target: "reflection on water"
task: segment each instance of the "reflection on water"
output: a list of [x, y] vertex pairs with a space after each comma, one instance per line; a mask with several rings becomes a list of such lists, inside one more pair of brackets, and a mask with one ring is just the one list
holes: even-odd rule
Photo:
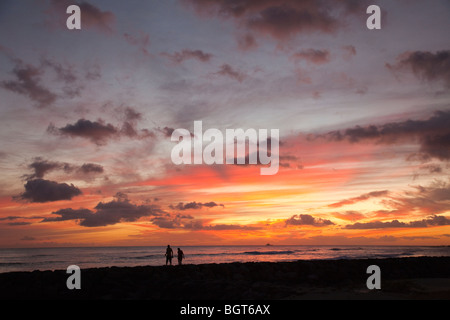
[[[257, 262], [264, 261], [271, 262], [318, 259], [352, 259], [413, 257], [422, 256], [450, 256], [450, 247], [408, 246], [188, 246], [182, 248], [185, 255], [184, 264], [224, 263], [237, 262]], [[115, 266], [143, 266], [148, 265], [157, 266], [165, 264], [165, 247], [94, 247], [90, 248], [56, 248], [0, 249], [0, 272], [66, 269], [70, 265], [74, 264], [84, 268]], [[177, 263], [176, 256], [172, 263]], [[178, 246], [172, 246], [175, 250]]]

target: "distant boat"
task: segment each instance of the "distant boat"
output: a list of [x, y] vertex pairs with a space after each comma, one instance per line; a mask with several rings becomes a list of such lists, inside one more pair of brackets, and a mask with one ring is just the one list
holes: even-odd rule
[[271, 244], [269, 243], [267, 243], [266, 246], [271, 246]]

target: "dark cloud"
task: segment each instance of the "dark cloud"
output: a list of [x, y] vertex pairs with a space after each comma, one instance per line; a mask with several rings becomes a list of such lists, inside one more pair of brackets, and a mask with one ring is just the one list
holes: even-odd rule
[[181, 202], [176, 205], [177, 206], [171, 205], [169, 205], [170, 208], [174, 210], [180, 210], [197, 209], [201, 209], [204, 207], [210, 208], [218, 206], [220, 206], [224, 207], [224, 205], [222, 204], [218, 204], [214, 202], [210, 202], [204, 203], [197, 202], [193, 201], [195, 202], [190, 202], [185, 204]]
[[139, 139], [143, 139], [154, 136], [154, 133], [146, 129], [138, 129], [137, 126], [138, 121], [142, 119], [142, 114], [131, 107], [119, 107], [113, 111], [118, 114], [117, 117], [124, 121], [118, 127], [101, 119], [94, 121], [83, 119], [79, 119], [75, 124], [68, 124], [64, 127], [57, 128], [54, 124], [50, 124], [47, 129], [48, 133], [65, 136], [85, 138], [100, 146], [106, 144], [109, 140], [124, 137]]
[[439, 51], [435, 53], [424, 51], [407, 52], [399, 56], [396, 63], [392, 65], [386, 63], [386, 67], [395, 72], [405, 70], [413, 71], [414, 75], [423, 80], [430, 81], [442, 81], [450, 90], [450, 50], [446, 50], [442, 51]]
[[[84, 87], [76, 71], [76, 67], [68, 63], [61, 63], [53, 59], [46, 57], [41, 57], [39, 65], [35, 66], [24, 62], [10, 53], [7, 53], [8, 58], [12, 61], [14, 67], [11, 73], [16, 78], [13, 80], [8, 80], [0, 82], [0, 87], [5, 89], [25, 96], [32, 100], [38, 108], [43, 108], [54, 104], [57, 99], [64, 98], [72, 98], [80, 95]], [[50, 84], [44, 85], [44, 79]], [[52, 91], [47, 87], [52, 86]]]
[[56, 128], [53, 126], [48, 129], [49, 132], [57, 132], [63, 135], [74, 137], [82, 137], [90, 140], [96, 144], [100, 145], [104, 144], [106, 140], [114, 136], [120, 131], [111, 124], [105, 124], [101, 119], [98, 121], [92, 121], [83, 119], [79, 119], [75, 124], [68, 124], [64, 127], [60, 128]]
[[75, 220], [79, 222], [79, 225], [86, 227], [99, 227], [116, 224], [122, 222], [133, 222], [138, 220], [143, 217], [160, 215], [165, 212], [155, 205], [137, 205], [132, 203], [125, 197], [118, 197], [114, 200], [106, 203], [101, 202], [97, 204], [94, 211], [87, 209], [74, 209], [70, 208], [62, 209], [51, 213], [59, 217], [47, 217], [40, 222], [55, 222], [60, 221]]
[[42, 219], [46, 217], [38, 216], [24, 216], [26, 217], [18, 216], [8, 216], [6, 217], [0, 218], [0, 221], [6, 221], [23, 220], [31, 220]]
[[167, 127], [161, 128], [157, 128], [157, 130], [161, 132], [165, 137], [169, 138], [171, 137], [173, 132], [176, 129], [169, 127], [165, 126]]
[[43, 178], [45, 174], [51, 171], [58, 169], [71, 170], [70, 165], [66, 164], [67, 163], [56, 162], [45, 160], [39, 157], [35, 157], [33, 161], [28, 167], [34, 171], [32, 174], [23, 176], [28, 180], [31, 180], [37, 178]]
[[229, 77], [238, 81], [241, 82], [246, 78], [246, 75], [243, 73], [237, 70], [236, 70], [228, 64], [223, 64], [220, 68], [215, 74], [219, 74], [220, 75]]
[[290, 218], [285, 220], [286, 225], [307, 225], [319, 227], [333, 225], [335, 224], [332, 221], [324, 219], [318, 218], [316, 218], [310, 215], [306, 214], [301, 214], [299, 215], [294, 215]]
[[265, 36], [269, 36], [278, 40], [286, 40], [297, 34], [317, 32], [333, 34], [346, 23], [345, 18], [349, 15], [354, 15], [365, 12], [365, 8], [367, 8], [366, 1], [344, 0], [324, 0], [320, 1], [314, 0], [263, 0], [257, 1], [249, 0], [237, 1], [221, 0], [217, 1], [205, 0], [184, 0], [184, 2], [190, 4], [200, 15], [212, 15], [234, 20], [239, 28], [243, 29], [246, 32], [250, 31]]
[[81, 13], [81, 29], [94, 29], [107, 34], [110, 34], [114, 32], [116, 19], [115, 15], [109, 11], [103, 11], [99, 8], [85, 1], [54, 0], [50, 0], [50, 8], [46, 12], [49, 16], [47, 23], [48, 26], [58, 28], [62, 28], [66, 29], [66, 21], [68, 16], [66, 12], [67, 7], [71, 5], [75, 5], [79, 6]]
[[96, 173], [103, 173], [104, 171], [104, 170], [103, 166], [97, 164], [91, 163], [85, 163], [78, 169], [79, 171], [85, 174]]
[[20, 239], [22, 241], [32, 241], [36, 240], [36, 238], [29, 236], [25, 236]]
[[263, 34], [267, 34], [277, 39], [288, 39], [294, 35], [300, 33], [317, 31], [325, 33], [331, 33], [339, 27], [339, 21], [332, 16], [327, 11], [317, 7], [295, 7], [290, 4], [284, 3], [285, 4], [267, 7], [261, 10], [258, 14], [248, 18], [246, 24], [249, 29]]
[[330, 54], [328, 50], [307, 49], [309, 50], [303, 50], [296, 53], [291, 56], [294, 60], [305, 60], [311, 63], [318, 64], [323, 64], [329, 62], [329, 58]]
[[32, 222], [20, 221], [18, 222], [12, 222], [7, 224], [10, 226], [19, 226], [30, 225], [31, 223]]
[[420, 145], [420, 152], [424, 155], [442, 160], [450, 160], [450, 111], [436, 111], [429, 119], [423, 120], [409, 120], [398, 122], [393, 122], [381, 125], [371, 125], [364, 127], [359, 126], [341, 131], [333, 131], [323, 135], [309, 136], [311, 140], [321, 137], [333, 141], [341, 141], [346, 140], [355, 143], [371, 140], [377, 143], [384, 143], [389, 144], [401, 142], [418, 142]]
[[385, 196], [389, 194], [389, 190], [384, 190], [382, 191], [375, 191], [368, 193], [363, 194], [357, 197], [352, 198], [348, 199], [342, 200], [338, 202], [328, 205], [328, 207], [336, 208], [339, 207], [346, 205], [350, 205], [358, 202], [367, 200], [371, 198], [380, 197], [381, 197]]
[[127, 106], [124, 111], [126, 121], [134, 121], [141, 120], [142, 118], [142, 113], [139, 112], [134, 109], [134, 108]]
[[189, 59], [195, 59], [202, 62], [209, 62], [213, 55], [209, 53], [206, 53], [201, 50], [195, 50], [185, 49], [180, 52], [176, 52], [172, 54], [167, 53], [163, 53], [160, 55], [162, 55], [169, 58], [172, 62], [177, 63], [181, 63]]
[[73, 185], [69, 185], [65, 183], [59, 183], [52, 181], [41, 179], [36, 179], [34, 180], [29, 180], [25, 185], [25, 192], [18, 196], [13, 198], [16, 200], [23, 200], [38, 203], [42, 203], [63, 200], [70, 200], [74, 197], [82, 194], [81, 190]]
[[[304, 169], [304, 165], [302, 164], [301, 159], [296, 156], [287, 154], [288, 155], [279, 155], [279, 161], [280, 161], [279, 165], [282, 167], [289, 168]], [[268, 149], [270, 149], [270, 144], [269, 142]]]
[[[91, 4], [84, 1], [79, 4], [79, 6], [83, 16], [82, 21], [82, 27], [91, 28], [97, 29], [104, 32], [109, 33], [113, 32], [116, 18], [112, 12], [108, 11], [103, 11]], [[75, 2], [71, 4], [76, 4]]]
[[43, 108], [53, 104], [57, 98], [57, 95], [46, 88], [41, 83], [41, 76], [43, 72], [42, 70], [31, 65], [25, 65], [20, 60], [16, 60], [16, 65], [12, 72], [16, 79], [17, 80], [4, 81], [0, 82], [0, 87], [16, 93], [21, 94], [26, 96], [36, 103], [36, 107]]
[[121, 127], [115, 126], [100, 119], [96, 121], [92, 121], [84, 119], [79, 119], [75, 124], [68, 124], [64, 127], [58, 128], [51, 124], [47, 127], [47, 132], [58, 135], [85, 138], [98, 145], [105, 145], [108, 140], [124, 137], [142, 139], [149, 137], [153, 137], [154, 135], [151, 131], [144, 129], [138, 130], [136, 127], [136, 122], [135, 120], [140, 118], [140, 114], [131, 109], [127, 110], [126, 117], [131, 120], [124, 121]]
[[66, 173], [78, 172], [84, 174], [94, 174], [103, 173], [104, 169], [101, 165], [96, 164], [92, 163], [86, 163], [80, 166], [73, 165], [65, 162], [61, 162], [53, 161], [46, 160], [40, 157], [34, 158], [32, 163], [28, 165], [28, 168], [33, 170], [33, 173], [23, 176], [27, 180], [32, 180], [38, 178], [42, 178], [48, 173], [57, 170], [62, 170]]
[[393, 220], [388, 222], [376, 221], [364, 223], [357, 223], [350, 225], [345, 226], [346, 229], [370, 229], [393, 228], [424, 228], [436, 226], [443, 226], [450, 225], [450, 219], [444, 216], [432, 215], [434, 216], [429, 217], [425, 219], [407, 222], [401, 222], [397, 220]]

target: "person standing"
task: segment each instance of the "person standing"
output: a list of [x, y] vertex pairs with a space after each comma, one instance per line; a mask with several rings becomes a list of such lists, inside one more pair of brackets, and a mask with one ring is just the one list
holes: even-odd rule
[[173, 251], [169, 244], [166, 249], [166, 255], [165, 253], [166, 261], [166, 266], [168, 263], [169, 262], [171, 266], [172, 265]]
[[184, 257], [184, 253], [183, 252], [179, 247], [177, 251], [178, 264], [181, 265], [182, 265], [182, 261]]

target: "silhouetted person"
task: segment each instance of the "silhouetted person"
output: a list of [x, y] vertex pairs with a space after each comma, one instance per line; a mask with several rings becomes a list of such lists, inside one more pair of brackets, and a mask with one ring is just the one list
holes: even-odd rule
[[182, 259], [184, 258], [184, 254], [182, 250], [179, 247], [177, 251], [178, 264], [181, 265], [182, 263]]
[[166, 266], [169, 261], [171, 266], [172, 265], [173, 251], [169, 244], [167, 247], [165, 257], [166, 255]]

